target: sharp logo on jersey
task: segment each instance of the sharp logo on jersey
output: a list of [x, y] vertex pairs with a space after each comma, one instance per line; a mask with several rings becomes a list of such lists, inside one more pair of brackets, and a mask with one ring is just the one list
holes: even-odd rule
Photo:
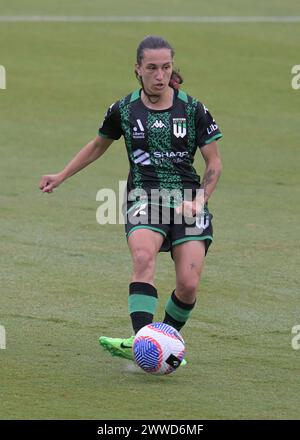
[[178, 152], [169, 151], [163, 152], [158, 151], [154, 152], [154, 157], [159, 158], [163, 158], [165, 157], [170, 158], [179, 157], [181, 158], [187, 155], [188, 155], [188, 151], [176, 151]]
[[184, 138], [186, 135], [186, 118], [173, 118], [173, 131], [174, 135], [178, 138]]
[[134, 126], [133, 129], [133, 135], [132, 135], [134, 139], [144, 139], [145, 135], [144, 130], [145, 132], [145, 130], [142, 123], [140, 119], [137, 119], [137, 123], [138, 127]]
[[146, 152], [140, 149], [133, 151], [134, 161], [135, 164], [147, 165], [151, 165], [150, 157], [149, 153]]
[[169, 151], [163, 152], [157, 151], [153, 153], [154, 158], [153, 159], [154, 163], [157, 165], [163, 164], [166, 160], [172, 163], [179, 163], [183, 162], [188, 155], [188, 151], [179, 151], [175, 152], [173, 151]]
[[166, 128], [166, 125], [160, 120], [156, 120], [151, 127], [152, 128]]

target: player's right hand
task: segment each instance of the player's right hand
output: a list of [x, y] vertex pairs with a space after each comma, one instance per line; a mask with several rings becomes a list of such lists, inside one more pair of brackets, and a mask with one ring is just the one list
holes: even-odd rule
[[39, 187], [42, 191], [44, 193], [52, 193], [54, 188], [55, 188], [61, 184], [63, 180], [60, 174], [49, 174], [51, 175], [46, 175], [42, 176], [41, 181], [40, 179]]

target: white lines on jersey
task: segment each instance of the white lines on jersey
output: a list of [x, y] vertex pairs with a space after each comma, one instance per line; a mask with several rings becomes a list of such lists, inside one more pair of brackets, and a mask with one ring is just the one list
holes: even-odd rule
[[141, 163], [141, 165], [149, 165], [151, 164], [150, 157], [149, 153], [146, 152], [140, 149], [133, 151], [134, 161], [134, 163], [137, 164]]
[[35, 15], [0, 15], [0, 22], [109, 22], [113, 23], [128, 22], [164, 22], [187, 23], [296, 23], [300, 22], [300, 16], [69, 16]]

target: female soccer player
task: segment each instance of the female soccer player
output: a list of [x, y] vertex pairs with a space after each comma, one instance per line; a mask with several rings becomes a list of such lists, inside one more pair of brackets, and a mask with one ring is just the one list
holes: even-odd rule
[[[208, 210], [207, 203], [215, 188], [221, 172], [221, 160], [216, 141], [222, 136], [215, 121], [204, 105], [179, 89], [182, 79], [179, 73], [173, 70], [174, 49], [161, 37], [148, 36], [138, 45], [135, 73], [142, 87], [109, 107], [97, 136], [84, 147], [60, 173], [42, 176], [40, 183], [40, 190], [50, 193], [65, 180], [102, 156], [114, 140], [124, 137], [130, 168], [127, 185], [127, 202], [124, 206], [126, 236], [133, 263], [132, 276], [129, 291], [128, 305], [134, 333], [144, 326], [152, 322], [155, 313], [158, 297], [154, 281], [156, 257], [159, 251], [170, 251], [175, 265], [176, 285], [166, 305], [164, 322], [180, 330], [188, 319], [195, 305], [198, 286], [205, 256], [212, 239], [211, 215]], [[132, 360], [132, 345], [134, 336], [125, 339], [100, 336], [99, 343], [112, 354]], [[194, 157], [198, 146], [205, 162], [205, 171], [202, 181], [193, 166]]]

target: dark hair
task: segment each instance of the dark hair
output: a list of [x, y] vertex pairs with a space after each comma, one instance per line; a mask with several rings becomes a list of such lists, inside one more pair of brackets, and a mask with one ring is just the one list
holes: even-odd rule
[[[144, 50], [149, 49], [169, 49], [171, 52], [171, 56], [173, 60], [175, 52], [171, 45], [167, 41], [161, 37], [157, 36], [149, 35], [142, 40], [138, 46], [137, 51], [136, 62], [140, 65], [144, 56]], [[181, 83], [183, 83], [183, 79], [181, 75], [178, 70], [173, 69], [170, 81], [168, 85], [175, 89], [179, 89]], [[135, 74], [138, 80], [142, 85], [141, 78], [135, 68]]]

